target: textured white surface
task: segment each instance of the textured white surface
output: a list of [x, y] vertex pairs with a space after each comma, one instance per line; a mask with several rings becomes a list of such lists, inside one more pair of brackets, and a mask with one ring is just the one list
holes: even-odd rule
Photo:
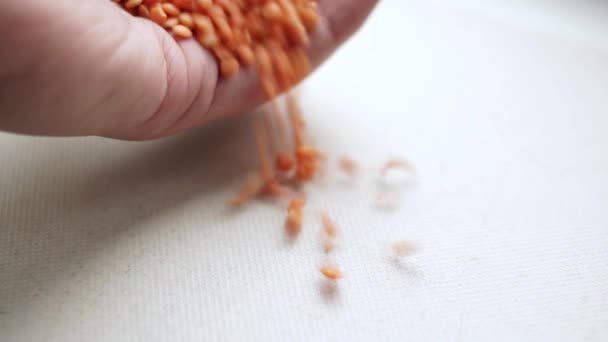
[[[179, 137], [140, 144], [97, 139], [49, 139], [0, 135], [0, 341], [363, 341], [607, 341], [608, 335], [608, 52], [549, 33], [532, 33], [508, 20], [497, 21], [459, 10], [392, 0], [383, 2], [365, 29], [309, 81], [302, 94], [311, 131], [319, 146], [335, 156], [346, 151], [361, 161], [366, 171], [357, 186], [332, 179], [314, 187], [302, 237], [293, 245], [284, 242], [281, 211], [270, 205], [257, 203], [241, 213], [233, 214], [223, 206], [252, 160], [246, 120], [223, 124]], [[382, 212], [373, 207], [374, 171], [390, 155], [405, 155], [418, 166], [418, 185], [408, 188], [398, 212]], [[336, 258], [346, 275], [335, 298], [320, 294], [318, 228], [317, 211], [325, 207], [343, 227], [343, 239]], [[419, 242], [424, 249], [407, 266], [399, 266], [389, 260], [385, 242], [406, 238]]]

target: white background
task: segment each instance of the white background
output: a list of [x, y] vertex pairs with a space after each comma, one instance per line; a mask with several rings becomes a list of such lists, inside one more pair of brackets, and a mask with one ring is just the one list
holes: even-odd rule
[[[295, 244], [286, 243], [281, 225], [285, 212], [269, 204], [255, 203], [240, 213], [229, 212], [224, 205], [253, 161], [247, 119], [229, 122], [170, 139], [143, 143], [128, 143], [97, 138], [53, 139], [0, 135], [0, 341], [362, 341], [606, 341], [608, 337], [608, 22], [608, 8], [599, 1], [524, 2], [472, 1], [460, 2], [384, 0], [362, 31], [304, 85], [302, 99], [315, 143], [334, 157], [346, 152], [361, 162], [365, 172], [357, 184], [345, 182], [330, 172], [329, 179], [312, 186], [303, 235]], [[376, 169], [392, 155], [409, 157], [418, 169], [417, 183], [405, 189], [398, 212], [381, 211], [374, 206]], [[336, 260], [345, 274], [334, 297], [321, 294], [318, 267], [323, 260], [318, 240], [318, 211], [326, 208], [344, 230]], [[409, 238], [419, 243], [423, 250], [405, 264], [395, 264], [389, 257], [386, 242]]]

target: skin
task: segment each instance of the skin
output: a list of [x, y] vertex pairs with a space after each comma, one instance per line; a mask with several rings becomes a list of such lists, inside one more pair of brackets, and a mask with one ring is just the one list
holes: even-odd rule
[[[86, 136], [91, 135], [130, 140], [146, 140], [171, 135], [224, 117], [241, 113], [265, 101], [254, 71], [248, 67], [229, 80], [220, 80], [217, 65], [211, 54], [193, 40], [176, 41], [161, 28], [144, 19], [132, 17], [108, 0], [75, 1], [71, 0], [1, 0], [0, 5], [0, 32], [6, 32], [0, 38], [0, 130], [24, 134], [52, 136]], [[360, 27], [378, 0], [319, 0], [319, 10], [322, 18], [318, 28], [312, 37], [309, 55], [315, 68]]]

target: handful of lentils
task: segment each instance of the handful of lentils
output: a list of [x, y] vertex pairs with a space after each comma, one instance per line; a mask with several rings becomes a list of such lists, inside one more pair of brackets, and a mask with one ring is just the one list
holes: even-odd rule
[[271, 99], [294, 85], [308, 74], [310, 68], [305, 49], [309, 44], [309, 34], [315, 27], [318, 21], [317, 2], [310, 0], [111, 0], [120, 5], [131, 14], [150, 19], [170, 32], [178, 39], [194, 38], [204, 47], [210, 50], [218, 60], [221, 75], [225, 78], [229, 78], [237, 73], [242, 66], [256, 65], [265, 94]]

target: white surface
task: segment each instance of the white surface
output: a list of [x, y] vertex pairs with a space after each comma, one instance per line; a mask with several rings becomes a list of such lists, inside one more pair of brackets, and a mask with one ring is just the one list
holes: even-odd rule
[[[367, 169], [358, 187], [334, 181], [318, 185], [312, 195], [303, 237], [292, 247], [283, 240], [282, 212], [272, 206], [259, 203], [236, 215], [225, 210], [224, 201], [234, 192], [250, 158], [247, 122], [228, 123], [181, 137], [146, 143], [129, 143], [98, 139], [41, 139], [0, 134], [0, 341], [211, 341], [222, 340], [291, 341], [606, 341], [608, 337], [608, 57], [600, 44], [578, 43], [551, 30], [526, 31], [528, 27], [462, 10], [391, 0], [384, 1], [364, 30], [307, 83], [303, 98], [311, 132], [320, 146], [332, 155], [348, 152], [363, 163]], [[382, 212], [373, 207], [374, 171], [389, 155], [405, 155], [417, 164], [419, 185], [408, 190], [398, 213]], [[318, 267], [323, 258], [318, 245], [316, 209], [326, 208], [345, 231], [336, 259], [346, 274], [334, 299], [320, 295]], [[388, 260], [384, 242], [405, 238], [419, 242], [424, 249], [404, 269]]]

